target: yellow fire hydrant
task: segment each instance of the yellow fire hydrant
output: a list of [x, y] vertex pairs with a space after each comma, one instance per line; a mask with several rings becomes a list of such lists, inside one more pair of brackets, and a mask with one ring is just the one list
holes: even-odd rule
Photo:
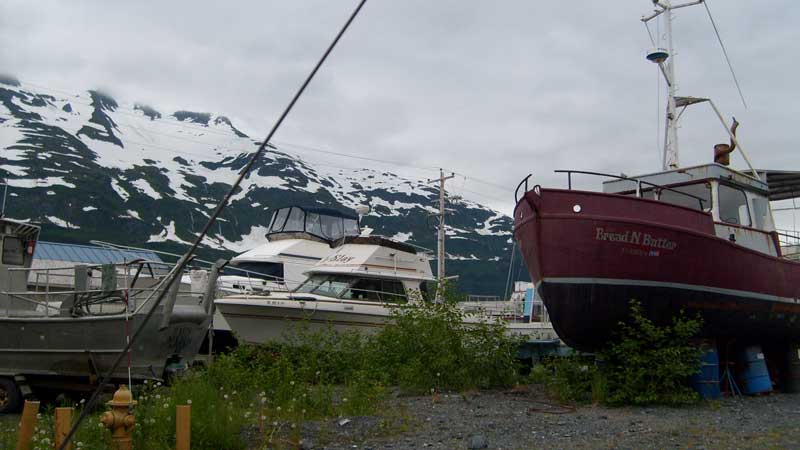
[[121, 385], [112, 398], [107, 404], [111, 409], [103, 414], [100, 419], [101, 423], [111, 430], [113, 443], [112, 446], [113, 450], [133, 450], [132, 439], [133, 430], [135, 423], [135, 419], [134, 415], [130, 413], [130, 408], [137, 404], [137, 401], [133, 400], [132, 394], [126, 385]]

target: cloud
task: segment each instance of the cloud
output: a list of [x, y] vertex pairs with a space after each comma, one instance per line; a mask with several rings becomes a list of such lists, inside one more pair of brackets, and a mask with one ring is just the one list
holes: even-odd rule
[[[633, 174], [659, 169], [659, 114], [657, 68], [642, 57], [651, 43], [638, 17], [650, 11], [649, 2], [556, 2], [452, 0], [436, 1], [369, 1], [286, 122], [275, 140], [459, 171], [508, 188], [504, 191], [469, 179], [460, 186], [484, 196], [483, 200], [510, 213], [516, 182], [531, 171], [539, 184], [563, 186], [563, 178], [552, 173], [555, 168], [572, 168]], [[67, 91], [101, 87], [132, 103], [140, 101], [166, 112], [182, 109], [216, 112], [231, 117], [248, 135], [263, 136], [353, 8], [356, 2], [132, 2], [27, 2], [14, 0], [0, 4], [0, 58], [5, 70], [30, 83]], [[733, 3], [710, 3], [750, 106], [743, 109], [702, 5], [676, 11], [675, 32], [676, 57], [680, 94], [712, 97], [725, 115], [739, 118], [742, 143], [759, 167], [784, 167], [797, 162], [791, 133], [798, 110], [795, 60], [800, 10], [788, 1], [764, 3], [753, 0]], [[710, 161], [712, 144], [725, 141], [725, 134], [707, 106], [685, 112], [680, 140], [683, 165]], [[356, 166], [364, 162], [338, 158], [337, 164]], [[431, 176], [431, 172], [417, 171], [419, 179]]]

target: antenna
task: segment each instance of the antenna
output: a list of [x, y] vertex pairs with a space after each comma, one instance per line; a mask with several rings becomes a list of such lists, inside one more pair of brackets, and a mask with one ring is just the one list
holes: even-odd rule
[[668, 95], [666, 119], [666, 127], [663, 164], [663, 170], [679, 168], [677, 129], [677, 123], [679, 116], [676, 112], [676, 104], [677, 84], [675, 78], [675, 69], [674, 52], [672, 36], [672, 11], [678, 9], [703, 3], [703, 0], [697, 0], [675, 5], [669, 0], [653, 0], [653, 5], [657, 7], [651, 15], [642, 17], [641, 21], [645, 23], [663, 14], [667, 49], [657, 49], [648, 53], [647, 59], [659, 65], [668, 85]]

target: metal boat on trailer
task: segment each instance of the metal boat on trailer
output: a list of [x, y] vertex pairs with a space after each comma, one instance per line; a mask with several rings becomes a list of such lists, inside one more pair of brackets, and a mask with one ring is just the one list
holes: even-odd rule
[[[73, 277], [71, 290], [50, 290], [47, 284], [37, 286], [36, 291], [27, 288], [32, 258], [40, 230], [36, 225], [0, 217], [0, 244], [3, 248], [0, 263], [0, 400], [0, 411], [13, 410], [18, 406], [20, 395], [35, 389], [78, 389], [89, 388], [110, 370], [112, 363], [124, 348], [131, 335], [142, 326], [144, 316], [150, 311], [155, 295], [164, 288], [165, 263], [140, 260], [122, 264], [109, 264], [95, 267], [80, 265], [70, 266], [71, 275], [56, 267], [40, 269], [45, 272], [39, 279], [47, 279], [51, 273], [54, 279]], [[147, 379], [162, 379], [173, 370], [184, 367], [194, 359], [211, 322], [211, 301], [216, 273], [212, 273], [204, 303], [178, 302], [178, 297], [193, 295], [179, 290], [179, 283], [175, 283], [129, 354], [128, 362], [111, 375], [114, 381], [141, 381]]]

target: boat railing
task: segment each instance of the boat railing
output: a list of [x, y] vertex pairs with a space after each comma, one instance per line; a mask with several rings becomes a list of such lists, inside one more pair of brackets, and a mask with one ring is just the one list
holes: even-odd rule
[[225, 271], [239, 272], [235, 274], [227, 274], [227, 276], [234, 276], [236, 279], [227, 278], [224, 274], [218, 281], [219, 289], [225, 291], [232, 291], [241, 293], [265, 291], [288, 292], [289, 290], [286, 279], [282, 277], [262, 273], [255, 271], [230, 266], [226, 266]]
[[[79, 315], [98, 315], [121, 314], [129, 311], [133, 313], [145, 306], [158, 290], [163, 289], [163, 281], [172, 265], [159, 261], [139, 260], [125, 263], [98, 265], [81, 265], [34, 268], [14, 267], [6, 268], [10, 280], [16, 272], [23, 272], [29, 284], [34, 281], [33, 289], [19, 291], [10, 290], [1, 292], [6, 298], [5, 316], [60, 316], [65, 309]], [[175, 296], [196, 296], [199, 294], [179, 285], [175, 290]], [[11, 300], [21, 302], [16, 304]]]
[[800, 262], [800, 231], [794, 230], [778, 229], [776, 232], [781, 248], [782, 257]]
[[623, 175], [619, 175], [596, 172], [576, 170], [554, 170], [555, 173], [567, 173], [568, 189], [572, 191], [572, 174], [589, 175], [610, 178], [626, 181], [630, 181], [636, 183], [635, 193], [637, 198], [641, 198], [644, 191], [654, 190], [656, 195], [656, 200], [659, 200], [660, 195], [659, 192], [664, 190], [678, 194], [691, 199], [698, 200], [700, 212], [705, 209], [704, 205], [705, 199], [670, 187], [656, 184], [641, 180], [642, 179], [628, 177]]

